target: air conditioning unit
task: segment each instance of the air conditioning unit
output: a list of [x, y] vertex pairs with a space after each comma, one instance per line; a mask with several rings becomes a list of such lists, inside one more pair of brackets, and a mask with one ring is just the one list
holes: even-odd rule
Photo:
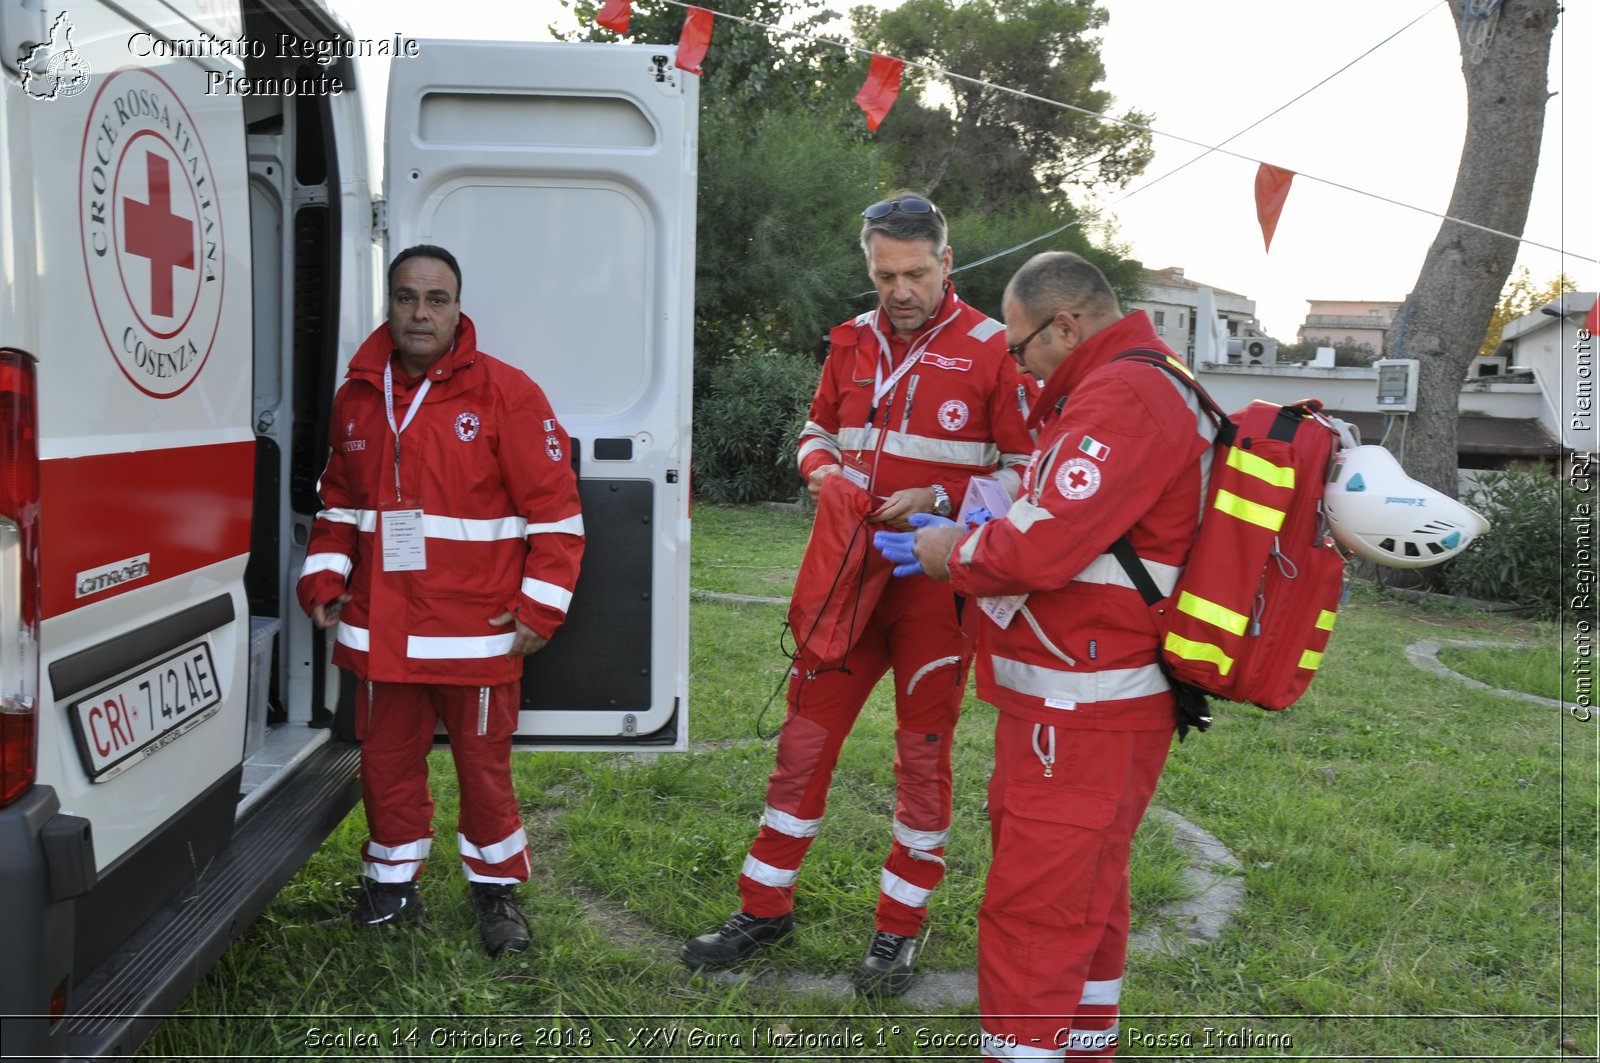
[[1154, 325], [1155, 330], [1158, 335], [1165, 335], [1167, 330], [1165, 325]]
[[1241, 352], [1242, 364], [1253, 366], [1275, 366], [1277, 341], [1269, 337], [1246, 337], [1241, 342]]

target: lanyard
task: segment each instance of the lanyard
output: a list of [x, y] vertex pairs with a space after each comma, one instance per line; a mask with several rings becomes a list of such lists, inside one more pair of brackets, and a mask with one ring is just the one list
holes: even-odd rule
[[413, 419], [431, 385], [431, 380], [425, 378], [415, 395], [402, 422], [397, 425], [395, 419], [394, 396], [392, 373], [392, 362], [385, 364], [384, 377], [384, 391], [388, 423], [394, 435], [395, 443], [395, 475], [396, 501], [402, 500], [400, 476], [400, 461], [401, 453], [400, 436]]
[[886, 394], [890, 393], [912, 365], [916, 363], [940, 331], [959, 315], [961, 307], [957, 306], [952, 313], [913, 342], [902, 362], [886, 380], [883, 376], [883, 362], [890, 354], [889, 342], [879, 329], [875, 315], [869, 325], [880, 346], [881, 355], [875, 367], [875, 387], [872, 408], [873, 416]]

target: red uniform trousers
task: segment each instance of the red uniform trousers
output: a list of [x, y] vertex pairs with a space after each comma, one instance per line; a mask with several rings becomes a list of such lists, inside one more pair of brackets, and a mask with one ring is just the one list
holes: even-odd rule
[[951, 746], [971, 659], [970, 643], [959, 622], [949, 585], [918, 577], [891, 580], [846, 657], [844, 670], [792, 674], [788, 692], [788, 715], [780, 733], [761, 826], [738, 880], [742, 910], [766, 918], [791, 912], [801, 862], [820, 827], [838, 754], [872, 689], [888, 669], [894, 669], [897, 726], [895, 759], [896, 797], [892, 846], [883, 866], [875, 920], [877, 929], [913, 937], [921, 930], [930, 894], [945, 872], [943, 853], [951, 820], [952, 800]]
[[[1115, 1054], [1120, 995], [1127, 948], [1129, 917], [1129, 857], [1132, 839], [1151, 798], [1168, 753], [1172, 730], [1102, 731], [1042, 726], [1002, 711], [995, 729], [996, 768], [989, 787], [993, 858], [979, 915], [979, 990], [984, 1060], [1006, 1061], [1109, 1059]], [[1045, 761], [1053, 749], [1054, 761], [1047, 776]]]
[[527, 841], [510, 775], [511, 739], [518, 721], [519, 681], [491, 687], [412, 683], [360, 683], [356, 708], [357, 737], [361, 740], [361, 785], [370, 836], [362, 849], [366, 875], [377, 882], [403, 882], [418, 879], [432, 843], [433, 802], [428, 787], [428, 757], [439, 720], [449, 734], [459, 785], [458, 847], [467, 879], [474, 882], [508, 885], [527, 881], [530, 871]]

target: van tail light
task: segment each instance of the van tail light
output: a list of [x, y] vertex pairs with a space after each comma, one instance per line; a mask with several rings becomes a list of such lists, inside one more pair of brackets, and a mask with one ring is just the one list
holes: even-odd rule
[[35, 359], [23, 351], [0, 347], [0, 807], [12, 802], [31, 786], [36, 778], [39, 675], [39, 600], [38, 555], [39, 471]]

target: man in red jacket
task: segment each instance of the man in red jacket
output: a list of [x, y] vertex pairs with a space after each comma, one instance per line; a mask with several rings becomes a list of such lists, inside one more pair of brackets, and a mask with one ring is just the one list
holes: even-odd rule
[[423, 914], [417, 882], [432, 844], [432, 813], [426, 762], [438, 721], [447, 729], [461, 789], [457, 845], [489, 954], [527, 948], [529, 930], [511, 892], [530, 875], [527, 842], [510, 776], [511, 739], [517, 725], [523, 658], [543, 648], [565, 618], [578, 572], [585, 537], [568, 441], [541, 389], [521, 371], [478, 350], [472, 321], [460, 312], [461, 268], [447, 249], [424, 244], [399, 253], [388, 270], [388, 319], [358, 349], [332, 407], [330, 461], [318, 487], [324, 507], [315, 520], [297, 595], [319, 629], [335, 629], [334, 663], [361, 679], [356, 701], [356, 731], [362, 742], [362, 789], [369, 829], [363, 886], [351, 918], [361, 927], [411, 922]]
[[997, 708], [995, 768], [990, 787], [993, 858], [979, 920], [979, 983], [984, 1059], [1011, 1061], [1108, 1058], [1114, 1053], [1129, 920], [1128, 861], [1131, 842], [1164, 765], [1176, 721], [1176, 699], [1158, 664], [1158, 637], [1147, 608], [1110, 548], [1124, 536], [1166, 595], [1171, 593], [1196, 531], [1216, 428], [1191, 393], [1156, 367], [1115, 357], [1132, 349], [1174, 357], [1141, 311], [1123, 316], [1108, 282], [1092, 264], [1068, 252], [1036, 255], [1011, 279], [1003, 304], [1009, 350], [1025, 370], [1046, 383], [1029, 421], [1039, 436], [1018, 497], [1007, 515], [975, 528], [924, 527], [884, 552], [902, 563], [911, 549], [922, 572], [972, 597], [1027, 596], [1007, 627], [986, 620], [980, 635], [978, 693]]
[[[843, 666], [820, 660], [805, 631], [796, 630], [799, 648], [761, 825], [739, 877], [741, 908], [723, 927], [687, 941], [682, 958], [693, 969], [726, 967], [792, 932], [795, 885], [804, 855], [819, 830], [838, 753], [869, 694], [886, 671], [894, 671], [896, 715], [896, 800], [890, 849], [881, 872], [873, 938], [854, 979], [859, 991], [894, 996], [909, 987], [930, 895], [944, 873], [944, 850], [952, 812], [951, 745], [972, 653], [950, 588], [924, 579], [888, 582], [886, 562], [870, 551], [867, 564], [882, 573], [861, 582], [883, 592], [875, 602], [864, 589]], [[994, 475], [1013, 495], [1032, 442], [1023, 424], [1021, 379], [1004, 353], [1001, 325], [960, 300], [948, 280], [952, 259], [945, 219], [927, 198], [903, 193], [864, 210], [861, 243], [880, 306], [831, 330], [830, 351], [799, 444], [799, 468], [813, 497], [823, 495], [818, 528], [828, 520], [830, 500], [847, 494], [875, 526], [906, 528], [911, 514], [948, 514], [961, 503], [971, 476]], [[797, 587], [797, 596], [827, 593], [845, 559], [823, 559], [824, 586]], [[814, 533], [806, 562], [815, 563], [822, 538]]]

